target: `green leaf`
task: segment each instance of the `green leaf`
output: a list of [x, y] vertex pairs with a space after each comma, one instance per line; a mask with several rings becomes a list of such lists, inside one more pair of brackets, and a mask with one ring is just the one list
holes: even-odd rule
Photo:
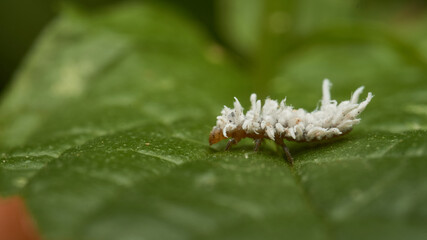
[[[256, 78], [265, 77], [264, 81], [254, 80], [253, 69], [242, 68], [195, 22], [162, 5], [129, 3], [94, 12], [68, 7], [44, 32], [17, 75], [14, 84], [0, 105], [0, 195], [20, 194], [24, 197], [43, 235], [48, 239], [281, 239], [423, 239], [426, 235], [427, 167], [427, 86], [424, 54], [413, 54], [419, 46], [381, 27], [382, 32], [360, 30], [361, 37], [349, 33], [338, 42], [328, 40], [337, 38], [336, 30], [321, 30], [328, 20], [312, 25], [322, 34], [314, 34], [292, 51], [287, 51], [301, 36], [295, 33], [267, 38], [273, 42], [288, 36], [295, 40], [284, 43], [279, 52], [271, 55], [274, 49], [261, 48], [249, 54], [260, 54], [264, 57], [252, 63], [258, 67]], [[266, 142], [259, 153], [253, 153], [251, 140], [244, 140], [230, 151], [224, 152], [225, 141], [210, 147], [206, 139], [222, 106], [231, 104], [235, 95], [246, 107], [252, 88], [276, 99], [287, 97], [288, 103], [311, 110], [315, 109], [321, 94], [321, 79], [328, 76], [333, 83], [332, 96], [340, 101], [349, 98], [351, 92], [361, 85], [376, 95], [362, 116], [362, 122], [349, 135], [319, 143], [288, 143], [295, 160], [294, 167], [287, 164], [271, 142]], [[336, 33], [330, 39], [324, 33]], [[273, 60], [274, 66], [265, 65]]]

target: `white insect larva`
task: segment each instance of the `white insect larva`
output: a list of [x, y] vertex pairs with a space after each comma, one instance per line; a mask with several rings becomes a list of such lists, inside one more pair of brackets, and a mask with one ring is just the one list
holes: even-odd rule
[[336, 100], [331, 100], [330, 93], [331, 84], [327, 78], [323, 82], [323, 96], [320, 109], [309, 112], [303, 109], [295, 109], [291, 106], [286, 106], [286, 99], [282, 100], [279, 104], [276, 100], [266, 99], [263, 106], [261, 108], [261, 100], [256, 100], [256, 94], [250, 95], [251, 106], [250, 110], [244, 115], [243, 108], [236, 97], [233, 110], [225, 106], [221, 113], [217, 118], [217, 122], [209, 136], [209, 141], [210, 145], [214, 144], [226, 138], [230, 138], [225, 150], [228, 150], [233, 144], [237, 144], [242, 139], [247, 137], [255, 139], [255, 151], [257, 151], [263, 139], [267, 138], [272, 140], [283, 148], [287, 159], [292, 164], [293, 159], [288, 149], [283, 140], [302, 142], [308, 142], [328, 139], [345, 134], [351, 131], [354, 125], [358, 124], [360, 120], [357, 116], [363, 111], [371, 100], [373, 96], [369, 91], [367, 98], [359, 104], [358, 101], [359, 97], [362, 92], [364, 87], [360, 87], [356, 90], [348, 101], [344, 101], [338, 104]]

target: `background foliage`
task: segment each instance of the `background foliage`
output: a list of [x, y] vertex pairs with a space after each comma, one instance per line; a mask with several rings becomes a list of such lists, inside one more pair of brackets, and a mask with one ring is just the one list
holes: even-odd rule
[[[348, 1], [326, 0], [280, 1], [234, 0], [214, 1], [189, 7], [191, 2], [136, 2], [112, 3], [101, 7], [73, 2], [63, 5], [57, 17], [48, 24], [16, 74], [0, 105], [0, 195], [5, 196], [18, 194], [24, 197], [45, 239], [134, 239], [142, 237], [149, 239], [251, 239], [268, 238], [325, 239], [422, 239], [426, 238], [427, 200], [426, 156], [427, 152], [427, 50], [424, 5], [416, 1]], [[247, 107], [250, 92], [279, 99], [286, 97], [294, 106], [314, 110], [321, 96], [320, 85], [324, 77], [330, 78], [334, 84], [331, 95], [339, 101], [346, 99], [361, 84], [376, 95], [362, 116], [363, 121], [353, 132], [338, 139], [316, 144], [288, 144], [296, 161], [294, 166], [287, 165], [273, 144], [266, 142], [259, 153], [253, 153], [251, 140], [244, 141], [228, 152], [222, 152], [225, 142], [209, 148], [207, 136], [223, 104], [231, 105], [234, 95]]]

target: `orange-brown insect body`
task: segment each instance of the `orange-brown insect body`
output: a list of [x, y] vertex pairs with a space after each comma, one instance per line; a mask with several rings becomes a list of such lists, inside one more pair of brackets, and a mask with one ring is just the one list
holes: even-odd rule
[[363, 101], [359, 103], [359, 97], [363, 90], [363, 87], [359, 87], [352, 95], [350, 99], [339, 103], [335, 100], [331, 100], [330, 90], [331, 84], [328, 79], [324, 79], [322, 87], [323, 94], [321, 106], [313, 111], [309, 112], [303, 109], [294, 109], [292, 106], [286, 105], [286, 98], [280, 102], [267, 98], [262, 107], [261, 100], [256, 99], [256, 94], [251, 94], [250, 98], [251, 104], [250, 110], [244, 113], [243, 108], [236, 97], [234, 103], [234, 108], [224, 107], [217, 119], [216, 125], [210, 134], [209, 141], [211, 145], [228, 138], [230, 139], [227, 144], [226, 150], [246, 137], [254, 139], [256, 152], [264, 138], [270, 139], [283, 148], [289, 162], [292, 162], [292, 158], [284, 142], [284, 139], [297, 142], [304, 142], [321, 141], [344, 135], [352, 130], [353, 126], [360, 122], [358, 116], [366, 107], [374, 96], [369, 92], [367, 98]]
[[[233, 144], [237, 144], [241, 139], [246, 138], [251, 138], [255, 140], [255, 152], [260, 148], [261, 142], [264, 138], [269, 138], [265, 134], [265, 132], [260, 132], [256, 134], [254, 133], [247, 133], [240, 127], [233, 130], [227, 132], [227, 138], [223, 134], [223, 129], [218, 127], [214, 127], [210, 134], [209, 139], [209, 144], [211, 145], [215, 144], [224, 139], [230, 139], [227, 145], [226, 150], [228, 150]], [[287, 147], [283, 141], [284, 137], [277, 135], [275, 139], [275, 143], [283, 148], [285, 152], [286, 158], [292, 165], [293, 163], [293, 159]]]

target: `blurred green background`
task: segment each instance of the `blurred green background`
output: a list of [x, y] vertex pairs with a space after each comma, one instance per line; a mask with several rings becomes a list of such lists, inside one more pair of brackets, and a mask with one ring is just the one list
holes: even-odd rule
[[[4, 90], [19, 65], [41, 31], [58, 13], [63, 4], [74, 4], [87, 9], [95, 9], [123, 1], [117, 0], [72, 0], [68, 1], [42, 0], [35, 1], [29, 0], [1, 0], [0, 5], [0, 93]], [[423, 0], [360, 0], [336, 1], [332, 0], [320, 1], [304, 0], [299, 3], [303, 6], [302, 10], [306, 12], [302, 14], [304, 19], [299, 19], [300, 31], [317, 21], [317, 24], [335, 24], [329, 20], [340, 21], [340, 15], [342, 20], [348, 19], [349, 15], [362, 21], [368, 21], [372, 24], [382, 24], [396, 30], [404, 30], [409, 27], [426, 27], [425, 13], [427, 2]], [[256, 17], [257, 14], [240, 17], [240, 19], [249, 20], [248, 24], [240, 25], [240, 29], [233, 29], [233, 23], [224, 23], [222, 18], [227, 12], [220, 8], [228, 1], [210, 0], [199, 1], [195, 0], [157, 0], [154, 2], [164, 2], [169, 4], [193, 18], [206, 27], [215, 39], [226, 46], [233, 42], [233, 37], [223, 37], [227, 31], [235, 30], [242, 36], [247, 37], [249, 44], [253, 40], [250, 32], [253, 27], [250, 19]], [[237, 8], [239, 4], [256, 6], [256, 1], [251, 0], [247, 1], [231, 1]], [[238, 53], [246, 46], [236, 46], [230, 50]]]
[[[19, 195], [23, 197], [42, 234], [48, 239], [106, 240], [111, 239], [264, 239], [355, 239], [426, 239], [427, 199], [427, 33], [426, 1], [346, 0], [239, 0], [186, 1], [156, 0], [134, 3], [114, 1], [20, 1], [4, 0], [0, 2], [1, 78], [3, 97], [0, 107], [0, 196]], [[249, 93], [256, 92], [260, 98], [287, 99], [293, 106], [313, 110], [321, 97], [321, 82], [326, 76], [333, 82], [332, 97], [340, 101], [347, 99], [357, 87], [363, 85], [376, 96], [361, 116], [362, 121], [351, 134], [322, 143], [288, 143], [295, 160], [295, 166], [287, 165], [271, 141], [267, 141], [259, 153], [252, 152], [253, 144], [248, 138], [224, 153], [225, 141], [211, 147], [206, 140], [222, 107], [231, 105], [235, 95], [247, 109]]]
[[[0, 3], [0, 94], [10, 81], [14, 73], [36, 39], [43, 29], [59, 12], [62, 5], [67, 4], [73, 4], [89, 10], [93, 10], [124, 1], [116, 0], [74, 0], [68, 1], [46, 0], [2, 0]], [[190, 15], [203, 24], [216, 36], [214, 16], [215, 12], [215, 0], [198, 1], [192, 0], [157, 0], [153, 2], [163, 2], [174, 5], [178, 10]]]

